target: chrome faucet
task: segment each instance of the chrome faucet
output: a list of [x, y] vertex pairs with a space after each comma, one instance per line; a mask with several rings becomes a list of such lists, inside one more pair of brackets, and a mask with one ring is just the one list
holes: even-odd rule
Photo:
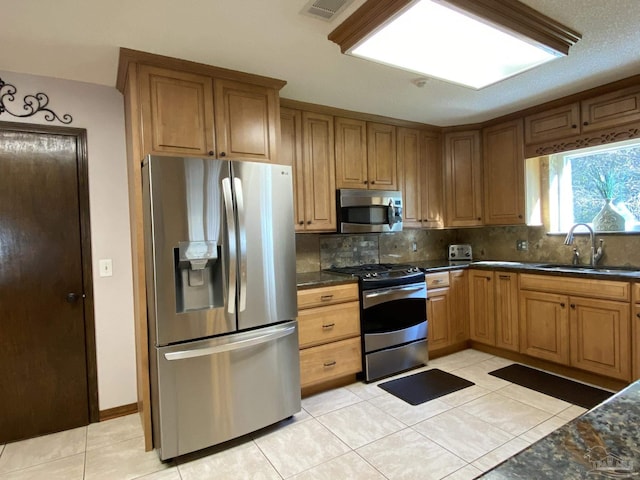
[[[574, 242], [574, 237], [573, 233], [576, 227], [581, 226], [586, 227], [589, 233], [590, 241], [591, 245], [590, 260], [590, 265], [594, 267], [602, 257], [604, 253], [603, 248], [603, 241], [601, 238], [599, 241], [599, 246], [596, 251], [595, 244], [595, 237], [593, 229], [587, 224], [583, 223], [577, 223], [572, 226], [569, 231], [564, 241], [564, 245], [572, 245]], [[573, 262], [576, 263], [579, 255], [574, 247], [574, 253]]]

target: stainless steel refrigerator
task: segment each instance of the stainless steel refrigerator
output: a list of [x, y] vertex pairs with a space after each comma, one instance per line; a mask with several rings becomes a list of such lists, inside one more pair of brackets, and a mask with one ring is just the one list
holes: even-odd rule
[[251, 162], [236, 162], [205, 158], [185, 158], [150, 156], [143, 163], [143, 191], [153, 430], [154, 445], [164, 460], [220, 443], [251, 432], [289, 417], [300, 410], [300, 392], [295, 269], [295, 245], [291, 167]]

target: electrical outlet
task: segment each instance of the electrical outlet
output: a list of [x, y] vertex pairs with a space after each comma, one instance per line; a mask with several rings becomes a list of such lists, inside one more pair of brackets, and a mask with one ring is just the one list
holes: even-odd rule
[[109, 277], [113, 275], [112, 260], [110, 259], [100, 259], [99, 262], [99, 273], [100, 277]]
[[418, 243], [414, 242], [412, 244], [412, 251], [415, 252], [417, 251], [417, 244]]
[[517, 250], [520, 251], [528, 251], [528, 241], [526, 240], [517, 240], [516, 245]]

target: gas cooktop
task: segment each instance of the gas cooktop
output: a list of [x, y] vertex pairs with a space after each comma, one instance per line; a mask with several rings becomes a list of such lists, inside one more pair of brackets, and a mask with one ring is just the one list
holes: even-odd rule
[[329, 272], [353, 276], [359, 278], [362, 284], [369, 284], [373, 283], [380, 284], [384, 283], [386, 286], [393, 285], [397, 285], [424, 281], [424, 275], [419, 268], [411, 265], [403, 264], [365, 264], [343, 267], [335, 267], [327, 269]]

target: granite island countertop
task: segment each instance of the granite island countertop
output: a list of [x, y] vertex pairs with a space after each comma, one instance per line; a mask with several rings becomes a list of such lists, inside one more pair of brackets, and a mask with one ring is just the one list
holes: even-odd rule
[[529, 480], [533, 479], [574, 480], [583, 480], [597, 478], [607, 478], [630, 479], [640, 477], [640, 398], [640, 381], [637, 381], [596, 407], [566, 424], [512, 457], [476, 478], [486, 480]]

